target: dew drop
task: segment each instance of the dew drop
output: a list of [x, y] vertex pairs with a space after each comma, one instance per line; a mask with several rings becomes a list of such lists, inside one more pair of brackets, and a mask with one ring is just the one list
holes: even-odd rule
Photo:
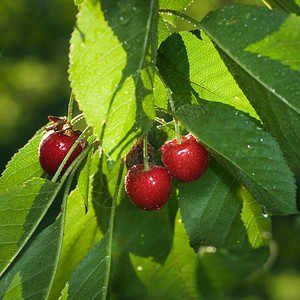
[[263, 142], [264, 141], [263, 138], [260, 138], [260, 142]]
[[144, 269], [140, 266], [138, 266], [137, 269], [138, 271], [142, 271], [140, 270]]
[[269, 216], [269, 213], [265, 212], [262, 212], [262, 216], [265, 218], [269, 218], [270, 214]]
[[123, 43], [124, 49], [127, 50], [131, 48], [131, 44], [125, 40]]
[[125, 14], [121, 16], [120, 15], [119, 21], [121, 22], [119, 23], [123, 25], [129, 23], [131, 19], [130, 16], [131, 15]]
[[252, 176], [255, 176], [255, 174], [256, 173], [252, 172]]
[[256, 56], [259, 58], [262, 56], [259, 54]]
[[252, 147], [249, 145], [247, 145], [247, 148], [250, 149]]

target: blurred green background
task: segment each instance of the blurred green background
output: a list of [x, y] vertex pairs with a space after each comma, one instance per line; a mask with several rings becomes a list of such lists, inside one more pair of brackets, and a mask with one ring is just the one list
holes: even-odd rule
[[[46, 124], [48, 115], [66, 115], [70, 91], [67, 72], [68, 62], [69, 39], [75, 22], [77, 10], [72, 0], [0, 0], [0, 158], [0, 173], [4, 170], [6, 164], [14, 153], [26, 143], [40, 127]], [[223, 299], [239, 299], [252, 300], [261, 299], [284, 300], [300, 300], [300, 218], [296, 216], [273, 218], [273, 234], [276, 242], [274, 250], [276, 258], [272, 270], [265, 273], [257, 280], [244, 280], [229, 288]], [[205, 16], [208, 12], [221, 6], [239, 3], [263, 5], [261, 1], [255, 0], [242, 1], [208, 0], [197, 0], [188, 8], [187, 13], [198, 20]], [[182, 21], [178, 20], [177, 27], [188, 29], [188, 25]]]

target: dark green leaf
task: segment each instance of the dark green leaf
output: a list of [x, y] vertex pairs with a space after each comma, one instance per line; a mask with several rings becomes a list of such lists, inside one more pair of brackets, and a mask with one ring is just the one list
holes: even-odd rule
[[155, 115], [152, 91], [153, 85], [153, 70], [156, 58], [157, 42], [158, 5], [156, 0], [146, 1], [107, 1], [88, 0], [83, 3], [79, 12], [76, 27], [71, 39], [70, 62], [70, 76], [71, 84], [80, 107], [84, 112], [87, 122], [95, 128], [95, 132], [102, 141], [104, 149], [114, 160], [129, 148], [133, 139], [149, 130]]
[[107, 288], [106, 285], [106, 280], [110, 273], [109, 266], [109, 259], [108, 238], [106, 234], [89, 252], [85, 258], [81, 261], [79, 265], [75, 270], [70, 280], [69, 284], [68, 295], [69, 293], [68, 299], [103, 299], [103, 297]]
[[21, 185], [10, 188], [0, 194], [0, 267], [0, 274], [6, 269], [23, 247], [36, 228], [48, 209], [57, 193], [57, 190], [59, 185], [48, 180], [39, 178], [35, 178]]
[[51, 287], [52, 281], [56, 268], [57, 258], [59, 255], [63, 230], [63, 218], [61, 217], [53, 224], [48, 227], [37, 236], [34, 239], [30, 245], [21, 253], [16, 262], [3, 277], [0, 282], [0, 298], [4, 297], [4, 299], [46, 299]]
[[287, 165], [276, 141], [269, 133], [264, 130], [256, 120], [241, 112], [235, 111], [232, 107], [219, 103], [203, 101], [201, 105], [185, 105], [178, 109], [176, 116], [182, 124], [206, 146], [208, 147], [218, 161], [243, 185], [248, 188], [257, 200], [265, 207], [266, 211], [272, 214], [280, 214], [284, 215], [297, 213], [296, 202], [296, 190], [295, 181], [292, 173]]
[[300, 48], [299, 44], [300, 32], [300, 18], [275, 9], [271, 11], [266, 8], [262, 8], [250, 6], [230, 6], [209, 14], [201, 23], [205, 31], [220, 49], [220, 53], [227, 66], [265, 124], [276, 138], [291, 163], [300, 168], [300, 104], [298, 100], [300, 95], [300, 69], [299, 58]]
[[200, 246], [210, 246], [228, 248], [244, 248], [250, 246], [247, 236], [246, 229], [242, 221], [240, 216], [242, 208], [242, 200], [238, 194], [240, 187], [239, 183], [235, 179], [213, 160], [211, 160], [209, 167], [203, 177], [196, 181], [189, 183], [179, 183], [179, 206], [181, 210], [182, 219], [190, 239], [191, 245], [197, 252]]
[[213, 247], [201, 247], [199, 250], [199, 265], [198, 278], [199, 286], [205, 299], [214, 300], [215, 298], [210, 298], [211, 291], [207, 290], [207, 286], [211, 285], [214, 289], [223, 293], [227, 289], [239, 284], [246, 278], [263, 268], [270, 254], [273, 255], [266, 246], [258, 249], [216, 249]]

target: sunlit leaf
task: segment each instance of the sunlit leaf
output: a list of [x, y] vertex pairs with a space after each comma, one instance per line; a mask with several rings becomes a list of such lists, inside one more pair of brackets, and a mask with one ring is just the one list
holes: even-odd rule
[[156, 59], [157, 39], [158, 7], [157, 0], [145, 1], [105, 1], [90, 0], [83, 2], [78, 16], [76, 28], [71, 38], [70, 65], [69, 69], [71, 84], [80, 107], [84, 112], [87, 122], [94, 127], [98, 138], [102, 140], [106, 152], [114, 159], [120, 156], [122, 152], [127, 150], [135, 137], [149, 130], [155, 115], [152, 91], [153, 85], [153, 69]]
[[43, 171], [40, 165], [38, 156], [38, 152], [39, 144], [44, 133], [38, 132], [29, 142], [14, 155], [7, 165], [5, 170], [0, 178], [0, 191], [4, 191], [8, 188], [19, 185], [34, 177], [38, 177], [42, 175]]
[[246, 228], [249, 240], [253, 248], [257, 248], [259, 247], [268, 245], [268, 243], [271, 237], [271, 220], [268, 216], [268, 214], [263, 212], [262, 208], [249, 192], [244, 188], [240, 188], [239, 195], [243, 201], [243, 205], [241, 217], [244, 224]]
[[[189, 5], [194, 1], [192, 0], [160, 0], [159, 3], [160, 10], [161, 9], [172, 9], [177, 11], [181, 11], [186, 10]], [[176, 17], [173, 15], [169, 14], [163, 14], [162, 17], [169, 22], [174, 25], [175, 25]]]
[[299, 43], [300, 31], [300, 21], [297, 17], [275, 9], [271, 11], [266, 8], [262, 8], [250, 6], [230, 6], [214, 12], [201, 21], [201, 26], [219, 48], [220, 53], [227, 66], [267, 127], [276, 138], [290, 162], [300, 168], [300, 104], [298, 100], [300, 95], [300, 82], [299, 59], [300, 47]]
[[[203, 32], [195, 31], [193, 33], [189, 32], [175, 33], [160, 45], [158, 60], [157, 64], [160, 72], [171, 89], [183, 103], [197, 103], [199, 97], [207, 100], [221, 102], [232, 105], [238, 109], [249, 113], [255, 117], [257, 116], [254, 110], [226, 67], [214, 45], [209, 38]], [[182, 103], [175, 103], [176, 107]]]

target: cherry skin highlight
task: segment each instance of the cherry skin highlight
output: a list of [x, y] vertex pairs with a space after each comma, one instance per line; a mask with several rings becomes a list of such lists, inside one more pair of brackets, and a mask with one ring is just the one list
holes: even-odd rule
[[125, 179], [125, 188], [128, 195], [133, 204], [145, 210], [159, 210], [165, 205], [171, 194], [172, 186], [171, 178], [169, 174], [166, 169], [161, 166], [155, 165], [150, 165], [148, 171], [144, 171], [144, 164], [134, 165], [126, 174]]
[[161, 153], [162, 161], [164, 166], [171, 176], [178, 180], [182, 182], [190, 182], [194, 181], [198, 179], [203, 175], [206, 170], [208, 166], [209, 160], [209, 155], [205, 148], [198, 142], [193, 135], [189, 134], [182, 137], [183, 141], [179, 145], [176, 138], [170, 141], [165, 142], [161, 149]]
[[[39, 150], [39, 159], [41, 166], [46, 173], [51, 176], [55, 176], [54, 175], [65, 157], [72, 146], [78, 138], [78, 133], [74, 134], [72, 131], [70, 136], [64, 133], [59, 134], [53, 131], [49, 131], [43, 138], [40, 143]], [[74, 150], [61, 171], [60, 176], [62, 176], [70, 165], [75, 159], [82, 151], [85, 145], [84, 140], [82, 140], [77, 146]]]

